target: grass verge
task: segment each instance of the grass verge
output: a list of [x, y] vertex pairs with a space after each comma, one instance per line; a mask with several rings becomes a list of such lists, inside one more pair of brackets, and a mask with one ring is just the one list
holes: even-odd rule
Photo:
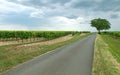
[[10, 50], [7, 48], [17, 46], [15, 45], [10, 45], [4, 46], [0, 46], [0, 72], [2, 72], [13, 67], [17, 65], [33, 58], [47, 52], [55, 49], [59, 47], [61, 47], [65, 45], [69, 44], [85, 37], [91, 34], [82, 35], [81, 37], [78, 33], [78, 35], [75, 35], [72, 39], [62, 42], [55, 44], [44, 46], [33, 46], [28, 48], [24, 48], [15, 50], [14, 49]]
[[109, 35], [102, 35], [103, 40], [108, 44], [110, 49], [109, 50], [119, 63], [120, 63], [120, 40], [117, 39]]
[[93, 70], [92, 74], [95, 75], [120, 75], [120, 65], [116, 60], [112, 54], [110, 50], [111, 50], [111, 46], [109, 46], [109, 43], [106, 43], [105, 38], [108, 38], [106, 39], [110, 41], [113, 40], [108, 37], [102, 35], [101, 37], [101, 35], [97, 35], [96, 42], [95, 43], [94, 58], [93, 66]]

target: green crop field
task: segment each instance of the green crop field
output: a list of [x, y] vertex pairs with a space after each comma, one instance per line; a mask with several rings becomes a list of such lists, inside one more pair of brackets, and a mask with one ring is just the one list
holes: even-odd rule
[[117, 32], [105, 32], [107, 33], [103, 32], [106, 34], [116, 37], [120, 37], [120, 32], [119, 31]]
[[79, 32], [65, 31], [67, 32], [63, 31], [0, 31], [0, 40], [3, 41], [8, 41], [12, 39], [13, 40], [22, 40], [26, 39], [24, 40], [30, 39], [29, 42], [33, 37], [35, 41], [36, 37], [38, 39], [39, 38], [52, 39], [53, 39], [63, 36], [70, 34], [74, 35], [75, 34]]

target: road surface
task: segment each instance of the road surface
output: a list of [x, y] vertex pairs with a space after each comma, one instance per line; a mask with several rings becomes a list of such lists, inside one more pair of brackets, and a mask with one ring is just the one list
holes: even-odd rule
[[31, 60], [8, 71], [1, 74], [0, 75], [93, 75], [91, 74], [92, 72], [92, 65], [93, 59], [94, 47], [94, 43], [96, 35], [97, 34], [93, 34], [83, 39], [79, 40], [78, 41], [63, 47], [62, 47], [50, 52]]

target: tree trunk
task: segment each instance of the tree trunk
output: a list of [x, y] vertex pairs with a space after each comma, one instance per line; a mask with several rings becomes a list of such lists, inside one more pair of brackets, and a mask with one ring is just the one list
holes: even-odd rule
[[101, 34], [100, 30], [98, 30], [98, 34]]

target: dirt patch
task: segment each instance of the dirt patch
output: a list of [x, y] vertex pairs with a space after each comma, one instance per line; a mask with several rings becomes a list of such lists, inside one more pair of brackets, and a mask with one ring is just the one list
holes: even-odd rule
[[82, 33], [79, 35], [83, 36], [87, 34], [86, 33]]
[[12, 42], [8, 41], [10, 42], [0, 42], [0, 46], [12, 44], [16, 44], [18, 43], [14, 41]]
[[13, 44], [20, 44], [25, 43], [36, 42], [45, 40], [45, 38], [32, 38], [30, 39], [19, 40], [15, 41], [16, 40], [10, 41], [2, 41], [0, 42], [0, 46], [8, 45]]
[[42, 46], [49, 45], [61, 42], [68, 40], [74, 37], [70, 34], [71, 35], [69, 35], [55, 39], [47, 41], [36, 43], [29, 44], [21, 45], [8, 48], [11, 49], [16, 49], [14, 50], [21, 48], [26, 48], [36, 46]]

